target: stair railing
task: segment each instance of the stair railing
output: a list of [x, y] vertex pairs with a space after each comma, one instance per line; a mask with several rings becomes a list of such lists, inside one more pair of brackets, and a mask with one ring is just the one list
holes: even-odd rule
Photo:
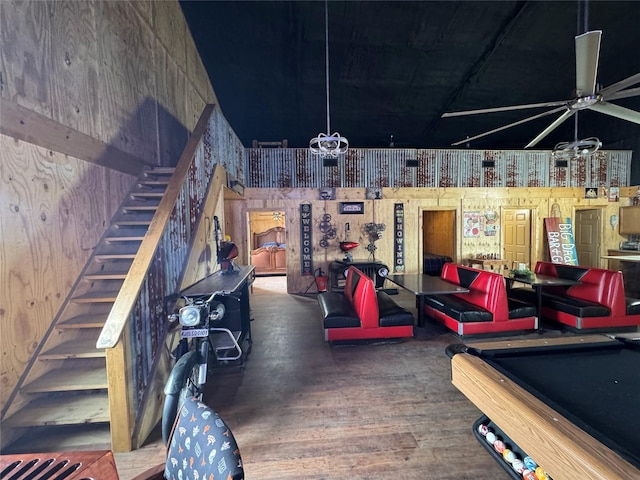
[[178, 290], [210, 184], [218, 163], [220, 148], [212, 148], [211, 142], [228, 140], [215, 133], [222, 116], [213, 106], [207, 104], [183, 152], [112, 308], [97, 342], [96, 347], [106, 349], [106, 356], [112, 447], [113, 451], [128, 451], [138, 447], [133, 436], [143, 405], [143, 398], [149, 384], [156, 356], [161, 352], [165, 341], [167, 325], [166, 296]]

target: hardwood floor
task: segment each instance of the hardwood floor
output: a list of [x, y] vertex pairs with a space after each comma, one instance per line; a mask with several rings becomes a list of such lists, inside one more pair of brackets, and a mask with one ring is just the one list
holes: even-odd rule
[[[213, 384], [205, 399], [226, 421], [232, 429], [240, 447], [247, 478], [264, 480], [305, 479], [438, 479], [496, 479], [509, 477], [472, 436], [471, 424], [481, 414], [450, 382], [450, 361], [444, 351], [448, 344], [458, 342], [457, 338], [438, 326], [416, 329], [417, 337], [403, 342], [330, 347], [324, 340], [315, 296], [286, 295], [285, 277], [261, 277], [256, 279], [251, 297], [253, 348], [245, 369], [225, 368], [216, 371]], [[164, 446], [156, 435], [144, 449], [116, 456], [120, 478], [126, 480], [164, 459]], [[408, 308], [415, 308], [414, 298], [403, 292], [393, 298]]]

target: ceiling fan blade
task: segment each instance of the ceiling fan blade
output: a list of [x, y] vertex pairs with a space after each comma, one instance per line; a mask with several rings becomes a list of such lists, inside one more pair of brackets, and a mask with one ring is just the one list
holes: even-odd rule
[[640, 124], [640, 112], [635, 111], [621, 106], [605, 102], [601, 102], [593, 105], [588, 108], [599, 112], [605, 114], [626, 120], [635, 123]]
[[612, 100], [631, 97], [635, 96], [640, 95], [640, 87], [636, 87], [636, 88], [629, 89], [621, 91], [616, 92], [605, 97], [604, 96], [605, 100]]
[[604, 96], [608, 98], [612, 98], [611, 94], [618, 92], [623, 89], [640, 82], [640, 73], [631, 76], [616, 83], [602, 89], [599, 93]]
[[551, 114], [552, 114], [565, 109], [566, 107], [562, 106], [549, 111], [538, 114], [513, 123], [508, 124], [472, 137], [453, 143], [452, 145], [455, 146], [470, 142], [488, 135], [510, 128]]
[[575, 37], [576, 55], [576, 91], [578, 96], [594, 95], [596, 87], [596, 80], [602, 31], [591, 31]]
[[545, 137], [575, 113], [575, 110], [568, 109], [559, 117], [528, 144], [524, 148], [529, 148], [534, 146]]
[[441, 115], [442, 118], [471, 115], [489, 113], [508, 111], [533, 108], [550, 107], [563, 105], [567, 105], [570, 101], [552, 101], [554, 102], [549, 102], [508, 106], [474, 110], [454, 112], [448, 112]]

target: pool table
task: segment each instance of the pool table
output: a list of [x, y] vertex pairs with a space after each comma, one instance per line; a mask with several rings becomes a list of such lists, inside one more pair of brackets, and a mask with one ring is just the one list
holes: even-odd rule
[[446, 353], [451, 357], [452, 383], [521, 449], [534, 459], [555, 480], [625, 480], [640, 479], [640, 343], [634, 333], [624, 337], [611, 338], [604, 335], [570, 336], [511, 341], [499, 341], [450, 345]]

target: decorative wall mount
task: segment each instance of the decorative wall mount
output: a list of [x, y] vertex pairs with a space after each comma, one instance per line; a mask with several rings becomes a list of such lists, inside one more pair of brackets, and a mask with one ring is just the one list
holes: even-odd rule
[[363, 230], [369, 239], [369, 243], [366, 247], [366, 249], [373, 257], [375, 260], [375, 250], [378, 248], [374, 245], [376, 241], [382, 238], [382, 232], [386, 229], [386, 225], [381, 223], [382, 224], [372, 223], [368, 223], [363, 226]]

